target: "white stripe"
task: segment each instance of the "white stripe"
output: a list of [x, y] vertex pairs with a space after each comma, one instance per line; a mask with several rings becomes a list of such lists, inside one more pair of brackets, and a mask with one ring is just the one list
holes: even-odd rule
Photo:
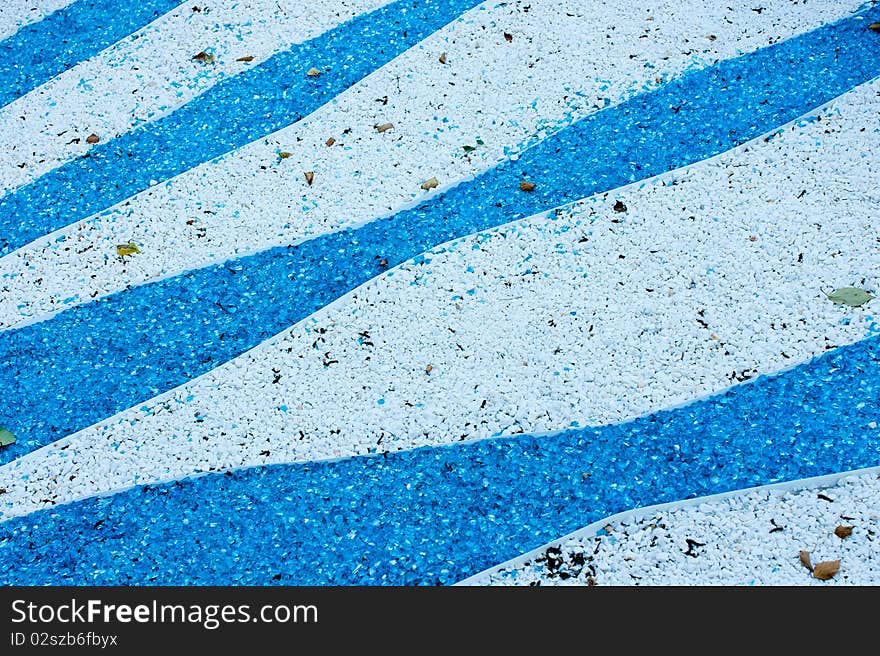
[[[93, 57], [68, 70], [0, 110], [0, 194], [31, 181], [91, 148], [86, 138], [93, 133], [105, 142], [143, 123], [165, 116], [226, 78], [253, 67], [279, 51], [309, 39], [357, 15], [387, 4], [390, 0], [328, 0], [319, 3], [287, 2], [283, 8], [277, 0], [215, 0], [196, 13], [187, 2]], [[191, 58], [203, 50], [213, 55], [216, 61], [210, 65]], [[248, 63], [236, 60], [247, 56], [255, 58]]]
[[[875, 79], [817, 111], [822, 120], [794, 123], [768, 142], [758, 139], [713, 159], [577, 203], [570, 211], [553, 212], [437, 247], [422, 266], [411, 261], [370, 282], [242, 356], [185, 385], [30, 454], [0, 469], [5, 516], [25, 514], [39, 507], [149, 482], [262, 463], [316, 460], [521, 433], [547, 433], [571, 426], [617, 422], [696, 399], [736, 384], [738, 377], [776, 372], [869, 335], [873, 307], [853, 308], [832, 304], [821, 292], [850, 284], [878, 291], [880, 262], [874, 236], [880, 138], [875, 119], [880, 107], [880, 81]], [[612, 210], [617, 199], [627, 205], [625, 213]]]
[[3, 6], [0, 6], [0, 40], [6, 39], [27, 25], [38, 22], [53, 12], [71, 4], [75, 0], [3, 0]]
[[[612, 104], [692, 67], [703, 66], [812, 29], [857, 7], [857, 2], [834, 2], [806, 10], [784, 1], [764, 2], [760, 15], [745, 6], [730, 11], [709, 0], [693, 0], [675, 13], [656, 0], [635, 18], [629, 8], [603, 5], [585, 13], [578, 2], [535, 0], [526, 14], [515, 4], [482, 5], [414, 47], [301, 122], [150, 189], [101, 214], [62, 229], [0, 259], [0, 328], [26, 324], [73, 305], [221, 260], [364, 223], [426, 197], [419, 185], [428, 178], [438, 177], [442, 189], [495, 165], [524, 143], [539, 139], [569, 121], [593, 112], [608, 99]], [[135, 240], [142, 253], [123, 262], [116, 255], [116, 245]], [[475, 145], [478, 137], [486, 143], [468, 155], [461, 146]], [[373, 126], [388, 122], [395, 127], [380, 134]], [[306, 185], [304, 171], [314, 171], [314, 184]], [[447, 65], [438, 63], [439, 53], [447, 52]], [[278, 151], [291, 152], [291, 157], [278, 161]], [[323, 145], [330, 136], [338, 141], [331, 148]], [[709, 23], [716, 40], [709, 40]]]

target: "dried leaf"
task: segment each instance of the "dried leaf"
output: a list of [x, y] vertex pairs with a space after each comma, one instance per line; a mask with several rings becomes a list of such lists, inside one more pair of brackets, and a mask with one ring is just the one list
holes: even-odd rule
[[310, 171], [304, 173], [304, 175], [308, 185], [311, 185], [313, 181], [314, 177], [314, 172]]
[[0, 426], [0, 447], [8, 446], [16, 442], [16, 438], [14, 434], [8, 430]]
[[621, 201], [617, 200], [613, 206], [613, 210], [616, 212], [625, 212], [627, 209], [626, 205]]
[[336, 142], [335, 138], [331, 137], [326, 140], [325, 145], [330, 146], [332, 146]]
[[827, 298], [836, 304], [843, 304], [853, 307], [857, 307], [866, 303], [875, 297], [865, 290], [853, 287], [843, 287], [835, 290], [830, 294], [826, 294]]
[[505, 32], [503, 35], [505, 39], [509, 42], [512, 42], [513, 39], [513, 35]]
[[880, 32], [880, 22], [873, 22], [867, 26], [868, 29], [874, 31]]
[[286, 151], [282, 151], [278, 153], [278, 157], [281, 159], [285, 159], [291, 157], [291, 153]]
[[799, 559], [801, 564], [806, 568], [811, 571], [813, 570], [813, 565], [812, 565], [809, 552], [802, 550], [799, 553]]
[[813, 569], [813, 576], [818, 579], [823, 580], [829, 580], [839, 571], [840, 560], [835, 560], [833, 561], [825, 561], [817, 564]]
[[444, 52], [442, 53], [441, 53], [438, 59], [442, 64], [446, 64], [447, 60], [446, 59], [446, 53]]
[[132, 241], [130, 241], [126, 244], [118, 245], [116, 246], [117, 252], [119, 256], [125, 256], [140, 253], [138, 246]]
[[428, 364], [425, 369], [426, 374], [430, 374], [433, 369], [433, 366], [430, 364]]
[[439, 183], [436, 177], [432, 177], [421, 184], [421, 189], [428, 190], [437, 187]]
[[213, 64], [215, 61], [215, 57], [212, 55], [204, 51], [202, 51], [195, 55], [192, 59], [202, 62], [204, 64]]
[[836, 536], [842, 539], [849, 537], [852, 534], [854, 526], [841, 525], [836, 527], [834, 532]]
[[389, 122], [390, 123], [386, 123], [379, 125], [374, 126], [377, 131], [381, 133], [393, 128], [393, 124]]
[[520, 190], [527, 192], [532, 192], [535, 188], [535, 184], [531, 182], [525, 181], [521, 181], [519, 185]]
[[99, 142], [100, 141], [100, 137], [93, 133], [86, 138], [86, 142], [90, 144], [94, 144]]
[[244, 56], [236, 59], [236, 61], [241, 62], [250, 62], [255, 58], [252, 56]]
[[314, 77], [321, 75], [321, 71], [318, 69], [313, 67], [307, 70], [306, 74], [307, 76]]

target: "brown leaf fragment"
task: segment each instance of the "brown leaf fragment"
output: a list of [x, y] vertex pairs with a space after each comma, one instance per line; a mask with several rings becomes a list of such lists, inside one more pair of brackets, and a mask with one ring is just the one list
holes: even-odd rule
[[430, 374], [433, 369], [433, 366], [430, 364], [428, 364], [425, 369], [426, 374]]
[[818, 579], [823, 580], [828, 580], [834, 577], [834, 575], [839, 571], [840, 560], [836, 560], [832, 561], [826, 561], [818, 563], [813, 569], [813, 576]]
[[200, 51], [191, 59], [199, 61], [205, 64], [211, 64], [215, 62], [214, 56], [204, 51]]
[[867, 26], [867, 29], [877, 32], [880, 32], [880, 22], [873, 22]]
[[441, 64], [446, 64], [447, 60], [445, 51], [439, 55], [438, 59]]
[[314, 172], [312, 171], [308, 171], [304, 173], [305, 178], [308, 185], [311, 185], [314, 179]]
[[325, 145], [330, 146], [332, 146], [336, 142], [335, 138], [331, 137], [326, 140]]
[[626, 205], [621, 201], [617, 200], [613, 206], [613, 210], [616, 212], [625, 212], [627, 209]]
[[308, 69], [306, 73], [307, 76], [314, 77], [321, 75], [321, 71], [315, 67], [311, 67], [313, 68]]
[[241, 62], [250, 62], [255, 58], [252, 56], [244, 56], [236, 59], [236, 61]]
[[94, 144], [99, 142], [100, 138], [97, 134], [93, 133], [86, 138], [86, 142], [89, 144]]
[[840, 525], [835, 528], [834, 532], [837, 537], [844, 539], [848, 537], [852, 534], [853, 530], [853, 526], [844, 525]]
[[381, 133], [393, 128], [393, 124], [389, 122], [390, 123], [385, 123], [380, 125], [376, 125], [374, 126], [377, 131]]
[[809, 552], [802, 550], [799, 553], [799, 559], [801, 564], [806, 568], [811, 571], [813, 571], [813, 565], [812, 565]]
[[282, 151], [278, 153], [278, 157], [281, 159], [285, 159], [290, 157], [291, 153], [286, 151]]
[[530, 192], [534, 191], [535, 187], [534, 183], [527, 181], [520, 181], [519, 187], [521, 191]]
[[717, 38], [715, 35], [711, 34], [706, 37], [711, 41], [717, 40], [715, 39]]
[[506, 41], [511, 42], [512, 42], [513, 38], [513, 35], [505, 32], [503, 35]]
[[436, 177], [432, 177], [421, 184], [421, 189], [428, 190], [437, 187], [439, 183]]

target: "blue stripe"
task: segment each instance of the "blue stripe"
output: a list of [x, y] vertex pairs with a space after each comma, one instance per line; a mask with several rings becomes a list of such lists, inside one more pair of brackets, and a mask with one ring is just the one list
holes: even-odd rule
[[880, 336], [830, 352], [800, 367], [738, 386], [721, 395], [617, 425], [571, 431], [549, 437], [522, 436], [317, 463], [263, 467], [140, 488], [41, 511], [0, 524], [0, 585], [245, 585], [450, 584], [609, 515], [632, 508], [772, 483], [880, 465], [880, 432], [870, 424], [880, 419]]
[[[420, 206], [354, 230], [323, 236], [296, 246], [273, 249], [223, 265], [204, 268], [69, 309], [41, 323], [0, 333], [0, 388], [12, 403], [0, 411], [0, 423], [18, 435], [20, 442], [0, 450], [0, 461], [8, 461], [198, 376], [249, 349], [380, 273], [383, 258], [391, 267], [447, 240], [485, 229], [722, 152], [798, 116], [880, 73], [880, 58], [874, 56], [877, 35], [865, 29], [866, 21], [849, 19], [745, 56], [688, 75], [657, 90], [591, 116], [526, 151], [517, 161], [507, 163]], [[531, 195], [517, 191], [523, 171], [540, 185]]]
[[[315, 38], [277, 54], [252, 69], [222, 81], [171, 114], [92, 148], [86, 156], [70, 161], [0, 199], [0, 256], [48, 233], [85, 218], [150, 187], [150, 180], [163, 181], [299, 120], [480, 2], [477, 0], [401, 0], [355, 18]], [[320, 77], [307, 77], [304, 72], [314, 66], [325, 72]]]
[[48, 15], [40, 21], [26, 25], [0, 43], [0, 106], [4, 106], [65, 71], [148, 24], [180, 4], [180, 0], [143, 0], [127, 3], [122, 12], [116, 0], [79, 0]]

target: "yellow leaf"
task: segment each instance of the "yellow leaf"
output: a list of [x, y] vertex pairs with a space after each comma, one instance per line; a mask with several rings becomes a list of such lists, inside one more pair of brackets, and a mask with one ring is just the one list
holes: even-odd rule
[[880, 32], [880, 22], [873, 22], [867, 26], [869, 30]]
[[444, 52], [442, 53], [441, 53], [438, 59], [439, 59], [440, 63], [445, 64], [446, 64], [446, 53]]
[[290, 157], [291, 153], [286, 151], [282, 151], [278, 153], [278, 157], [281, 159], [285, 159]]
[[319, 69], [312, 67], [306, 72], [307, 76], [314, 77], [321, 75], [321, 71]]
[[439, 183], [436, 177], [432, 177], [421, 184], [421, 189], [428, 190], [437, 187]]
[[117, 245], [117, 252], [119, 256], [123, 256], [132, 255], [140, 252], [138, 247], [132, 240], [126, 244]]
[[384, 124], [374, 126], [377, 131], [381, 133], [393, 128], [393, 124], [389, 122]]
[[833, 561], [827, 561], [819, 563], [813, 568], [813, 576], [818, 579], [823, 580], [829, 580], [839, 571], [840, 560], [835, 560]]

